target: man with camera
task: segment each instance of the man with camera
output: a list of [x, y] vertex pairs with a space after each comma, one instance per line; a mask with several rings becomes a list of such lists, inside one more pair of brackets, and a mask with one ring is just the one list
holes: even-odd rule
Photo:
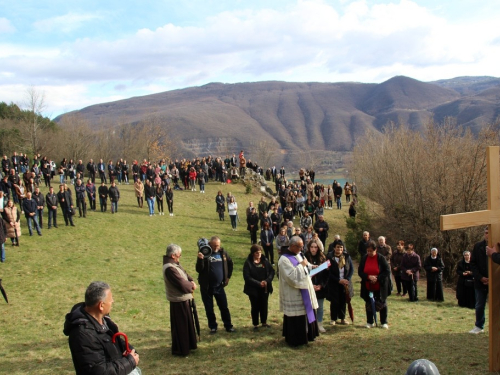
[[221, 246], [221, 242], [219, 237], [213, 236], [208, 243], [210, 250], [206, 245], [203, 249], [199, 241], [199, 251], [196, 266], [196, 270], [199, 274], [198, 280], [211, 334], [217, 333], [217, 325], [213, 302], [214, 296], [219, 308], [224, 326], [227, 332], [233, 332], [235, 331], [231, 322], [231, 318], [227, 303], [227, 299], [224, 288], [228, 285], [233, 269], [233, 262], [225, 250]]

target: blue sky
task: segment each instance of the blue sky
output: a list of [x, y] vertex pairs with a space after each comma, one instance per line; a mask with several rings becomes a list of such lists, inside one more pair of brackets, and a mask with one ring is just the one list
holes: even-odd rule
[[381, 82], [398, 74], [426, 81], [469, 75], [499, 76], [500, 56], [500, 8], [498, 1], [429, 1], [267, 0], [240, 1], [236, 0], [154, 1], [131, 2], [115, 1], [37, 1], [25, 0], [16, 2], [0, 0], [0, 101], [24, 104], [28, 87], [33, 86], [45, 94], [45, 115], [53, 117], [61, 113], [94, 104], [214, 82], [230, 83], [268, 80], [336, 82], [342, 81]]

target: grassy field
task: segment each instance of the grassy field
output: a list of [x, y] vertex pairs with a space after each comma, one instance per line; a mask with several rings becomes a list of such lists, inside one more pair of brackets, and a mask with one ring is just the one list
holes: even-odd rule
[[[28, 237], [24, 218], [22, 218], [23, 234], [20, 248], [11, 247], [7, 241], [7, 262], [0, 265], [0, 275], [10, 300], [9, 305], [0, 300], [0, 374], [70, 374], [74, 372], [66, 337], [62, 333], [64, 317], [75, 303], [82, 301], [86, 287], [92, 280], [104, 280], [112, 285], [115, 302], [111, 315], [139, 352], [143, 374], [287, 374], [403, 374], [409, 363], [418, 358], [426, 358], [435, 362], [442, 374], [485, 374], [488, 369], [488, 334], [471, 335], [466, 332], [473, 327], [475, 312], [457, 307], [453, 290], [445, 290], [445, 302], [437, 304], [424, 301], [414, 304], [395, 296], [389, 298], [389, 330], [365, 328], [364, 304], [359, 295], [359, 280], [356, 275], [356, 296], [353, 300], [355, 323], [349, 326], [325, 326], [328, 332], [309, 345], [296, 349], [288, 347], [281, 336], [282, 315], [278, 310], [278, 283], [275, 279], [275, 292], [270, 298], [270, 329], [252, 332], [249, 300], [243, 293], [242, 267], [250, 248], [250, 239], [243, 219], [237, 232], [232, 232], [229, 219], [219, 222], [215, 209], [215, 194], [220, 188], [225, 196], [229, 190], [236, 196], [242, 219], [249, 200], [256, 201], [261, 197], [245, 195], [243, 185], [222, 185], [209, 183], [204, 195], [197, 192], [175, 192], [174, 201], [175, 216], [149, 216], [146, 208], [137, 208], [132, 185], [120, 186], [122, 196], [118, 214], [92, 212], [84, 219], [75, 218], [76, 227], [66, 227], [60, 215], [58, 229], [43, 230], [43, 237]], [[183, 248], [182, 264], [195, 279], [196, 244], [197, 238], [220, 235], [223, 246], [233, 258], [235, 265], [233, 276], [226, 290], [236, 332], [232, 334], [220, 331], [214, 336], [209, 335], [201, 297], [195, 293], [202, 329], [202, 337], [198, 348], [187, 359], [171, 356], [169, 317], [162, 276], [162, 257], [168, 244], [175, 241]], [[336, 233], [345, 234], [346, 205], [343, 210], [326, 210], [326, 217], [331, 229], [331, 238]], [[420, 282], [419, 289], [421, 296], [425, 297], [425, 282]], [[330, 305], [325, 301], [326, 319]]]

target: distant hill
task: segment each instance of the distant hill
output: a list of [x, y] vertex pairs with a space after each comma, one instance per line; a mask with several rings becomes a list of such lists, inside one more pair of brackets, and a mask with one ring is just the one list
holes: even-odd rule
[[105, 123], [137, 123], [149, 115], [159, 116], [169, 127], [187, 156], [234, 153], [242, 149], [255, 160], [264, 163], [263, 149], [272, 150], [272, 160], [277, 164], [283, 163], [295, 166], [307, 164], [307, 158], [326, 157], [334, 152], [351, 151], [358, 137], [368, 131], [379, 131], [390, 121], [407, 123], [417, 130], [431, 117], [439, 121], [448, 116], [453, 116], [476, 132], [482, 124], [494, 121], [500, 113], [500, 79], [492, 77], [464, 77], [427, 83], [403, 76], [396, 76], [380, 84], [348, 83], [311, 83], [263, 82], [230, 84], [216, 83], [90, 106], [78, 111], [93, 124]]

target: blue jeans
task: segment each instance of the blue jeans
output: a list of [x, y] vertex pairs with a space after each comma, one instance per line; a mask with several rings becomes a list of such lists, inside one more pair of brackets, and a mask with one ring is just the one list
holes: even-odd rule
[[485, 320], [485, 307], [488, 295], [488, 290], [487, 288], [483, 288], [479, 289], [475, 288], [475, 296], [476, 300], [475, 309], [476, 319], [475, 326], [482, 329], [484, 328]]
[[111, 212], [114, 213], [118, 211], [118, 201], [111, 201]]
[[319, 323], [322, 323], [323, 319], [323, 314], [324, 308], [323, 310], [324, 302], [324, 298], [320, 299], [318, 297], [317, 302], [318, 302], [317, 317], [316, 315], [318, 324]]
[[63, 184], [64, 183], [65, 175], [63, 174], [61, 174], [59, 175], [60, 179], [60, 184]]
[[38, 233], [39, 234], [41, 234], [41, 231], [38, 222], [36, 214], [35, 216], [26, 216], [28, 227], [30, 235], [32, 235], [32, 222], [34, 226]]
[[337, 208], [340, 209], [342, 208], [342, 204], [341, 197], [337, 197], [339, 198], [336, 198]]
[[48, 208], [48, 228], [51, 228], [52, 225], [52, 221], [55, 228], [57, 225], [57, 209]]
[[1, 244], [0, 253], [0, 261], [3, 262], [5, 261], [5, 244], [3, 243]]
[[148, 206], [149, 210], [149, 214], [151, 215], [154, 215], [154, 208], [155, 198], [149, 198], [148, 196], [147, 201]]

